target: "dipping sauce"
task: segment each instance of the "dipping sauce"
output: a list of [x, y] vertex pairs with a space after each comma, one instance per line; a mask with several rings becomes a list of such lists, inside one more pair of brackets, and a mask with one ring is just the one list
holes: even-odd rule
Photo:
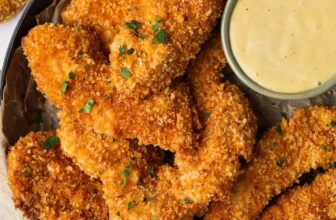
[[276, 92], [289, 93], [296, 93], [306, 91], [322, 84], [332, 78], [336, 73], [336, 0], [238, 0], [237, 4], [233, 12], [230, 24], [230, 37], [232, 49], [236, 59], [242, 69], [250, 78], [261, 86]]

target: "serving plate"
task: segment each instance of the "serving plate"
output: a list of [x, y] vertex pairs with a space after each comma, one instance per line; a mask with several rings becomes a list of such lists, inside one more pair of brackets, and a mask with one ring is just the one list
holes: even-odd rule
[[39, 14], [39, 13], [53, 2], [53, 0], [31, 0], [25, 8], [19, 21], [15, 29], [11, 39], [8, 47], [0, 76], [0, 93], [1, 101], [3, 98], [3, 93], [4, 91], [6, 74], [7, 72], [15, 51], [21, 45], [21, 41], [22, 37], [26, 35], [31, 28], [37, 25], [37, 22], [35, 16]]

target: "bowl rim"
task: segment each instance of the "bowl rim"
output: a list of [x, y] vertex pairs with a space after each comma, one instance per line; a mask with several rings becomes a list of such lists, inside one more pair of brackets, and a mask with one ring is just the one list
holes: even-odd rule
[[332, 78], [327, 81], [316, 87], [302, 92], [294, 93], [283, 93], [274, 91], [266, 88], [260, 85], [249, 77], [242, 69], [236, 59], [231, 46], [230, 35], [230, 23], [232, 15], [236, 5], [239, 0], [228, 0], [225, 9], [223, 13], [221, 24], [221, 36], [222, 46], [227, 60], [231, 68], [238, 78], [247, 86], [253, 90], [263, 95], [273, 98], [283, 100], [292, 100], [309, 98], [317, 96], [327, 91], [331, 88], [336, 84], [336, 73]]

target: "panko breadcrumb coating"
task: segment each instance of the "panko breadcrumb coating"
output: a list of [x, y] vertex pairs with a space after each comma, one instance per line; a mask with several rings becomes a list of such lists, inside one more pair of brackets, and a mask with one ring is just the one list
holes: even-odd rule
[[120, 175], [122, 167], [118, 170], [110, 170], [104, 173], [101, 178], [104, 184], [105, 197], [109, 207], [110, 213], [117, 213], [121, 216], [111, 214], [111, 219], [192, 219], [193, 215], [202, 214], [212, 200], [224, 199], [232, 187], [240, 169], [239, 156], [245, 156], [249, 159], [255, 141], [256, 125], [256, 120], [247, 100], [241, 92], [234, 86], [228, 83], [221, 83], [221, 71], [226, 63], [220, 44], [220, 36], [216, 36], [207, 43], [204, 49], [188, 70], [188, 76], [191, 80], [191, 87], [194, 92], [199, 114], [202, 118], [203, 129], [200, 134], [201, 140], [195, 143], [195, 150], [187, 152], [176, 151], [174, 167], [166, 165], [160, 167], [152, 173], [151, 178], [144, 181], [145, 187], [139, 186], [138, 179], [130, 179], [123, 188], [121, 180], [116, 181]]
[[[135, 140], [115, 139], [111, 137], [97, 133], [91, 128], [85, 126], [84, 124], [77, 120], [72, 119], [71, 115], [64, 112], [60, 112], [60, 127], [56, 132], [62, 143], [61, 147], [67, 156], [71, 157], [78, 166], [88, 174], [95, 177], [99, 177], [110, 168], [115, 169], [120, 166], [124, 168], [129, 164], [133, 164], [132, 170], [139, 169], [142, 177], [148, 175], [147, 171], [151, 168], [155, 168], [163, 163], [164, 154], [159, 148], [140, 146]], [[119, 175], [119, 179], [122, 179], [122, 175]]]
[[[155, 0], [72, 0], [69, 6], [65, 10], [62, 15], [65, 25], [79, 25], [93, 27], [100, 35], [109, 49], [110, 55], [110, 65], [113, 72], [119, 73], [121, 68], [126, 68], [130, 73], [130, 77], [126, 80], [119, 74], [111, 74], [110, 79], [115, 86], [118, 92], [130, 95], [135, 94], [142, 96], [149, 94], [151, 92], [157, 93], [164, 89], [171, 83], [174, 78], [183, 75], [190, 59], [193, 59], [200, 49], [200, 47], [207, 39], [221, 14], [225, 4], [225, 0], [163, 0], [159, 1]], [[125, 52], [121, 52], [121, 48], [124, 48]]]
[[312, 107], [308, 109], [297, 110], [289, 121], [284, 119], [280, 124], [270, 129], [262, 138], [257, 145], [254, 158], [246, 170], [239, 179], [233, 191], [230, 199], [221, 203], [216, 203], [211, 206], [210, 212], [205, 219], [255, 219], [272, 198], [277, 195], [297, 181], [301, 175], [319, 167], [328, 168], [330, 164], [336, 162], [336, 158], [334, 152], [336, 149], [336, 108], [318, 107]]
[[263, 213], [260, 220], [299, 220], [336, 219], [336, 170], [334, 169], [326, 173], [318, 176], [317, 176], [311, 185], [299, 186], [291, 190], [287, 193], [282, 196], [275, 204], [271, 206], [265, 211]]
[[139, 144], [159, 146], [168, 150], [175, 151], [181, 148], [189, 149], [192, 145], [193, 119], [194, 115], [187, 89], [180, 85], [173, 85], [160, 93], [143, 99], [136, 97], [126, 97], [122, 94], [116, 93], [115, 86], [110, 80], [111, 72], [105, 60], [95, 32], [77, 27], [73, 28], [50, 24], [35, 27], [23, 41], [22, 46], [27, 57], [39, 90], [43, 92], [50, 102], [66, 112], [71, 112], [72, 116], [83, 122], [89, 127], [93, 127], [97, 132], [117, 138], [139, 139]]
[[31, 133], [20, 139], [10, 151], [8, 155], [8, 177], [9, 185], [12, 191], [14, 203], [16, 207], [23, 211], [24, 215], [29, 218], [36, 219], [96, 219], [107, 220], [109, 216], [106, 204], [103, 198], [102, 185], [99, 181], [91, 178], [85, 174], [67, 158], [62, 153], [57, 139], [54, 132], [39, 132], [37, 133]]
[[29, 0], [0, 0], [0, 22], [2, 22], [10, 18], [16, 14], [27, 2]]

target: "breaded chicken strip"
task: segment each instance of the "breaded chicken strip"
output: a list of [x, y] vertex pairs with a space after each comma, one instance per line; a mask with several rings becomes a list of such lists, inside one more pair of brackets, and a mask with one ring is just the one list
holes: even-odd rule
[[[110, 168], [115, 169], [120, 166], [124, 169], [128, 164], [133, 164], [132, 170], [138, 169], [140, 173], [139, 176], [144, 176], [148, 175], [147, 171], [151, 168], [157, 167], [163, 163], [164, 153], [158, 148], [141, 146], [137, 144], [137, 141], [134, 141], [122, 139], [117, 139], [104, 135], [96, 133], [93, 129], [86, 126], [84, 124], [77, 120], [72, 119], [71, 114], [60, 112], [60, 127], [56, 132], [62, 143], [61, 147], [67, 156], [71, 157], [76, 164], [90, 176], [99, 177]], [[122, 179], [122, 175], [119, 175], [119, 179]]]
[[26, 4], [27, 0], [0, 0], [0, 22], [4, 21], [8, 19], [14, 15]]
[[23, 212], [26, 217], [36, 219], [99, 219], [106, 220], [109, 216], [107, 207], [102, 195], [102, 186], [100, 182], [91, 178], [85, 174], [67, 158], [63, 155], [59, 146], [59, 141], [53, 132], [39, 132], [37, 133], [31, 133], [20, 139], [17, 143], [11, 150], [8, 156], [8, 177], [9, 185], [12, 191], [14, 203]]
[[134, 93], [143, 96], [152, 92], [157, 93], [168, 86], [174, 78], [182, 75], [187, 66], [190, 59], [194, 58], [199, 50], [201, 45], [205, 42], [221, 14], [226, 0], [164, 0], [160, 1], [154, 0], [121, 0], [117, 1], [113, 0], [72, 0], [69, 6], [63, 13], [63, 19], [66, 25], [80, 24], [80, 25], [92, 27], [99, 32], [110, 52], [110, 57], [111, 67], [115, 72], [119, 73], [122, 68], [126, 68], [130, 73], [130, 77], [126, 80], [119, 74], [113, 74], [110, 79], [118, 91], [129, 95]]
[[326, 168], [332, 163], [336, 161], [336, 157], [333, 151], [336, 150], [336, 108], [315, 107], [313, 108], [297, 110], [289, 121], [283, 120], [280, 125], [275, 126], [268, 131], [262, 138], [257, 145], [254, 158], [243, 175], [239, 179], [231, 195], [231, 199], [221, 203], [216, 203], [211, 206], [211, 210], [206, 219], [255, 219], [272, 198], [277, 195], [297, 181], [302, 174], [319, 167]]
[[[220, 44], [220, 40], [217, 36], [206, 44], [205, 48], [188, 70], [188, 76], [197, 104], [197, 109], [202, 119], [203, 129], [200, 134], [200, 141], [195, 143], [195, 150], [187, 152], [177, 151], [175, 155], [175, 167], [161, 166], [151, 174], [152, 178], [144, 181], [146, 187], [140, 187], [136, 179], [131, 179], [125, 187], [122, 187], [122, 180], [116, 181], [122, 170], [111, 170], [103, 174], [101, 178], [105, 186], [105, 197], [109, 207], [110, 213], [119, 213], [122, 219], [191, 219], [194, 215], [203, 213], [210, 201], [222, 199], [229, 193], [238, 175], [240, 166], [239, 159], [240, 155], [250, 158], [255, 139], [256, 127], [256, 120], [247, 100], [241, 92], [234, 86], [228, 83], [221, 83], [221, 71], [226, 63]], [[111, 215], [112, 220], [119, 217]]]
[[332, 219], [336, 219], [336, 170], [334, 169], [330, 171], [317, 177], [316, 178], [311, 185], [306, 185], [302, 187], [297, 187], [291, 190], [280, 198], [276, 203], [270, 207], [262, 214], [261, 219], [264, 220], [277, 220], [275, 219], [284, 220], [301, 220]]
[[188, 88], [179, 84], [166, 89], [162, 93], [143, 99], [135, 97], [126, 97], [122, 94], [116, 92], [115, 85], [111, 80], [111, 67], [105, 64], [106, 60], [101, 52], [101, 48], [94, 32], [77, 27], [71, 28], [58, 25], [42, 25], [33, 29], [23, 41], [22, 46], [27, 57], [39, 90], [43, 92], [49, 100], [63, 111], [70, 112], [73, 116], [99, 132], [117, 138], [138, 139], [140, 144], [158, 146], [168, 150], [175, 151], [181, 148], [189, 149], [192, 145], [193, 119], [193, 108], [190, 101]]

